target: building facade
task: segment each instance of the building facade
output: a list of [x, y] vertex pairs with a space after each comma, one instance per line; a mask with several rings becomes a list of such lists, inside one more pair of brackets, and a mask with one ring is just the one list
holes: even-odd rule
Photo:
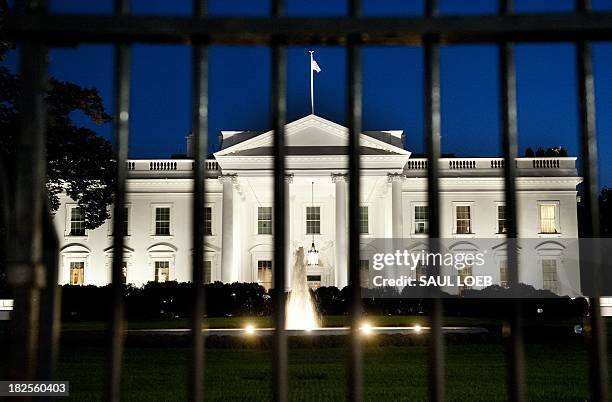
[[[258, 282], [267, 287], [271, 286], [273, 259], [273, 218], [272, 133], [223, 131], [221, 148], [207, 164], [205, 220], [205, 281]], [[319, 253], [319, 265], [307, 267], [310, 286], [345, 286], [347, 282], [347, 150], [348, 132], [346, 128], [315, 115], [309, 115], [287, 125], [287, 224], [290, 253], [301, 246], [308, 250], [313, 240]], [[189, 159], [133, 160], [128, 161], [127, 227], [124, 255], [125, 282], [140, 285], [150, 281], [190, 281], [192, 252], [191, 219], [193, 162]], [[574, 157], [517, 158], [518, 216], [519, 237], [534, 239], [533, 250], [520, 250], [521, 258], [537, 259], [539, 268], [520, 271], [520, 281], [563, 294], [572, 294], [561, 284], [567, 282], [579, 289], [579, 269], [564, 258], [563, 239], [577, 239], [577, 186], [581, 180], [577, 174]], [[361, 133], [362, 167], [360, 230], [363, 245], [376, 238], [426, 239], [428, 228], [427, 193], [427, 161], [404, 149], [402, 131], [377, 131]], [[507, 278], [504, 270], [505, 208], [503, 200], [503, 158], [444, 158], [440, 160], [442, 237], [464, 245], [474, 244], [475, 239], [497, 239], [499, 244], [491, 247], [500, 268], [493, 280], [503, 285]], [[61, 242], [60, 283], [105, 285], [110, 281], [113, 231], [110, 221], [95, 230], [84, 230], [82, 216], [74, 201], [64, 196], [54, 220]], [[363, 259], [363, 269], [368, 268], [369, 260]]]

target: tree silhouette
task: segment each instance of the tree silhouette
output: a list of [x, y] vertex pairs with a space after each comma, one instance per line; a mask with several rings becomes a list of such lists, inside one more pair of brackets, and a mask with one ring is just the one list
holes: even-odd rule
[[[64, 192], [77, 203], [84, 215], [86, 228], [93, 229], [100, 226], [109, 216], [108, 207], [112, 202], [115, 165], [111, 143], [88, 128], [76, 125], [70, 116], [75, 112], [80, 112], [97, 124], [104, 124], [112, 119], [105, 111], [100, 96], [95, 88], [82, 88], [76, 84], [50, 79], [46, 99], [47, 109], [47, 186], [49, 201], [52, 211], [56, 211], [60, 205], [60, 194]], [[11, 73], [4, 67], [0, 67], [0, 158], [4, 161], [14, 160], [17, 150], [17, 140], [21, 119], [29, 117], [23, 115], [19, 103], [21, 85], [19, 76]], [[8, 177], [9, 187], [13, 188], [20, 184], [15, 182], [15, 174], [13, 165], [5, 162], [4, 167]]]

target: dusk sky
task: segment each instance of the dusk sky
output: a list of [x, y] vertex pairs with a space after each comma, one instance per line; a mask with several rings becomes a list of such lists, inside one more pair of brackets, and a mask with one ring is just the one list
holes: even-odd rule
[[[191, 126], [191, 52], [188, 46], [162, 45], [133, 45], [130, 158], [162, 158], [185, 151], [184, 139]], [[462, 156], [495, 156], [501, 154], [497, 54], [495, 46], [446, 46], [441, 51], [442, 105], [442, 151]], [[574, 45], [559, 44], [517, 45], [519, 144], [521, 156], [527, 146], [538, 147], [564, 146], [572, 156], [578, 153], [578, 112]], [[424, 152], [423, 121], [422, 49], [418, 47], [365, 47], [364, 52], [364, 130], [401, 129], [405, 132], [407, 149], [416, 153]], [[268, 130], [270, 126], [270, 51], [264, 47], [212, 46], [210, 50], [210, 128], [211, 151], [218, 149], [218, 136], [221, 130]], [[59, 79], [98, 89], [109, 112], [113, 112], [113, 47], [106, 45], [86, 45], [75, 48], [52, 49], [49, 75]], [[322, 69], [315, 77], [315, 114], [341, 124], [345, 123], [346, 85], [345, 49], [338, 47], [313, 47], [315, 58]], [[601, 186], [612, 184], [612, 43], [594, 43], [594, 61]], [[288, 51], [288, 122], [310, 114], [308, 47], [290, 47]], [[346, 15], [346, 0], [287, 0], [288, 15]], [[240, 0], [209, 0], [209, 10], [212, 15], [265, 15], [269, 9], [268, 1]], [[363, 0], [365, 15], [418, 15], [423, 13], [423, 1]], [[187, 15], [191, 12], [191, 1], [132, 0], [132, 13]], [[52, 12], [110, 13], [112, 1], [50, 0]], [[464, 1], [440, 1], [441, 14], [479, 14], [496, 12], [496, 1]], [[516, 0], [516, 12], [571, 11], [574, 1], [562, 0]], [[612, 0], [593, 0], [594, 10], [612, 10]], [[107, 138], [112, 138], [112, 125], [96, 126], [85, 123]], [[11, 52], [5, 62], [14, 72], [18, 65], [17, 52]], [[74, 116], [78, 123], [84, 123], [82, 116]]]

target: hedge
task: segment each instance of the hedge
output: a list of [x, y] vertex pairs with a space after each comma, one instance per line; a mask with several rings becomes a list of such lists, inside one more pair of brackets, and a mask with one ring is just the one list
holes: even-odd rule
[[[140, 288], [128, 284], [125, 288], [126, 315], [128, 319], [156, 319], [186, 317], [190, 317], [193, 291], [192, 283], [167, 282], [163, 283], [150, 282]], [[262, 287], [255, 283], [238, 283], [226, 284], [216, 282], [205, 285], [206, 305], [206, 315], [212, 317], [237, 316], [263, 316], [270, 315], [273, 303], [272, 296]], [[495, 286], [481, 290], [473, 290], [465, 293], [468, 297], [452, 296], [445, 294], [444, 304], [445, 316], [505, 317], [512, 311], [514, 303], [512, 299], [506, 298], [511, 291]], [[62, 290], [62, 320], [106, 320], [110, 311], [109, 303], [111, 299], [110, 286], [101, 287], [63, 285]], [[528, 298], [523, 299], [522, 306], [525, 316], [565, 317], [569, 318], [586, 316], [588, 305], [584, 298], [552, 297], [550, 292], [536, 290], [529, 286], [521, 285], [520, 294]], [[372, 292], [362, 299], [365, 314], [374, 315], [415, 315], [428, 314], [432, 299], [414, 297], [407, 293], [398, 293], [396, 289], [389, 288]], [[348, 315], [348, 288], [321, 287], [311, 291], [318, 312], [323, 315]]]

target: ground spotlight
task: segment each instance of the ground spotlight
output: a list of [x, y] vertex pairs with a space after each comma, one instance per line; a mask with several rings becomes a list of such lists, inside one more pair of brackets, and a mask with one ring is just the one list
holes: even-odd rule
[[255, 327], [251, 324], [247, 324], [245, 328], [245, 332], [250, 335], [254, 334], [255, 332]]
[[366, 322], [361, 325], [360, 329], [364, 335], [368, 335], [372, 334], [373, 328], [372, 330], [372, 326], [368, 323]]
[[421, 333], [422, 329], [421, 325], [418, 324], [413, 327], [414, 328], [414, 332], [418, 334], [419, 333]]

